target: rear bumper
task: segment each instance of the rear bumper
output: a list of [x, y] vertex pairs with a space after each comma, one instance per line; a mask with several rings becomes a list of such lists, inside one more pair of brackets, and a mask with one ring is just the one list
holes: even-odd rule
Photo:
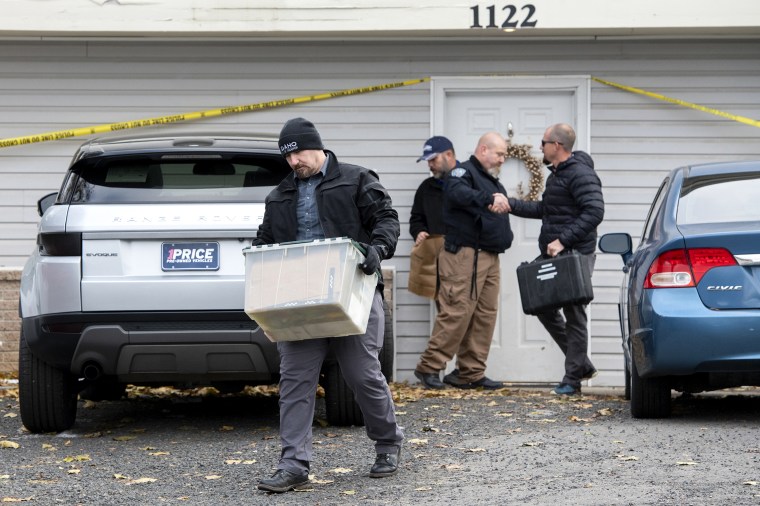
[[642, 304], [637, 309], [638, 324], [631, 331], [632, 354], [641, 377], [650, 377], [672, 375], [687, 375], [699, 373], [722, 373], [735, 374], [760, 373], [760, 310], [712, 310], [704, 307], [695, 288], [645, 290]]
[[257, 324], [240, 311], [218, 312], [70, 313], [22, 319], [25, 338], [35, 356], [55, 366], [70, 370], [74, 375], [91, 379], [101, 375], [115, 376], [122, 382], [183, 382], [206, 383], [216, 381], [248, 381], [252, 383], [272, 383], [279, 375], [279, 358], [275, 344], [268, 340]]

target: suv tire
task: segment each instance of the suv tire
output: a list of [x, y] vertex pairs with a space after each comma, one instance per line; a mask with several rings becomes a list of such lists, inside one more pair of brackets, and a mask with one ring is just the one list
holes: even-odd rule
[[19, 345], [19, 400], [22, 423], [32, 433], [58, 432], [71, 428], [75, 422], [77, 405], [77, 386], [76, 379], [68, 372], [50, 365], [36, 358], [29, 347], [22, 329], [20, 334]]
[[[363, 415], [354, 398], [353, 393], [345, 381], [340, 371], [339, 365], [334, 360], [326, 368], [324, 375], [324, 381], [326, 416], [328, 423], [335, 426], [360, 426], [364, 425]], [[391, 311], [386, 301], [383, 301], [385, 323], [383, 348], [380, 352], [379, 358], [382, 372], [388, 383], [392, 380], [393, 371], [394, 349], [393, 319]]]

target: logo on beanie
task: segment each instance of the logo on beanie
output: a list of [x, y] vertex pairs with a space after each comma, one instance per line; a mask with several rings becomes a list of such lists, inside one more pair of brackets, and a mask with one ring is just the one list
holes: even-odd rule
[[298, 150], [298, 143], [294, 141], [282, 145], [281, 144], [280, 149], [283, 154], [290, 153], [290, 152]]

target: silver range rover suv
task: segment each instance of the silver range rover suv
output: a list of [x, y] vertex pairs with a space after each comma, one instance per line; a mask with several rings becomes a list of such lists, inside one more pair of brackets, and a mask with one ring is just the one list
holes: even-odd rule
[[[59, 192], [45, 196], [37, 203], [41, 217], [36, 248], [23, 269], [20, 294], [19, 391], [22, 422], [31, 432], [59, 432], [75, 424], [78, 397], [94, 400], [116, 400], [124, 394], [126, 385], [216, 386], [221, 392], [239, 391], [246, 385], [269, 384], [279, 381], [279, 359], [276, 347], [244, 312], [245, 259], [242, 250], [249, 246], [263, 217], [265, 197], [291, 170], [279, 153], [274, 137], [211, 134], [155, 135], [96, 139], [83, 144], [74, 155]], [[334, 360], [327, 360], [322, 371], [328, 422], [337, 425], [363, 424], [362, 416]], [[390, 379], [393, 360], [393, 334], [387, 307], [385, 345], [380, 357], [385, 376]]]

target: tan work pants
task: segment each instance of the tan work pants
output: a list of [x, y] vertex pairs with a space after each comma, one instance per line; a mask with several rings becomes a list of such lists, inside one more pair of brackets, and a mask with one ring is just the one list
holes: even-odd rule
[[439, 265], [440, 287], [437, 300], [438, 313], [427, 348], [421, 356], [416, 370], [422, 373], [436, 373], [445, 368], [447, 362], [457, 353], [460, 380], [467, 382], [476, 381], [484, 377], [486, 365], [497, 317], [500, 276], [499, 258], [497, 254], [482, 251], [478, 252], [476, 285], [473, 292], [472, 288], [473, 268], [475, 257], [475, 249], [467, 247], [463, 247], [455, 254], [442, 250], [438, 259]]

